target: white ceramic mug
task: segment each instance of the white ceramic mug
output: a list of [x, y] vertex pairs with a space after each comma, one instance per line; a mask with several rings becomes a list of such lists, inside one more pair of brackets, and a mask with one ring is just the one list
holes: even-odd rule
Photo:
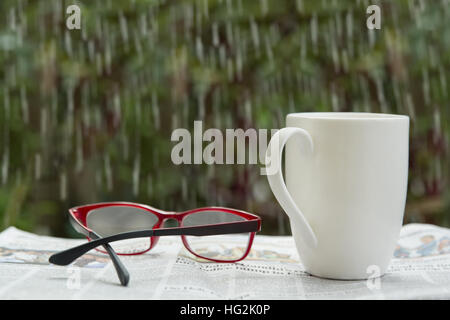
[[[401, 115], [366, 113], [296, 113], [287, 115], [287, 127], [280, 130], [273, 136], [267, 150], [266, 163], [276, 167], [275, 173], [267, 175], [272, 191], [282, 207], [289, 217], [293, 236], [302, 262], [307, 272], [316, 276], [335, 279], [366, 279], [375, 275], [382, 275], [390, 262], [402, 224], [407, 189], [409, 136], [409, 117]], [[285, 164], [286, 186], [281, 172], [281, 154], [286, 143]]]

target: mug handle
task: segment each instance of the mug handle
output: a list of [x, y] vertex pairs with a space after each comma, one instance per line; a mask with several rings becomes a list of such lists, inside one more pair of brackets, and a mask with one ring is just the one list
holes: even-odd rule
[[304, 129], [293, 127], [287, 127], [281, 129], [274, 134], [271, 139], [266, 152], [266, 174], [271, 188], [277, 200], [295, 226], [303, 240], [303, 242], [311, 248], [317, 248], [317, 238], [310, 225], [301, 211], [295, 203], [288, 191], [283, 178], [281, 163], [283, 149], [288, 140], [292, 137], [297, 138], [300, 143], [300, 147], [306, 145], [304, 152], [308, 154], [312, 154], [314, 149], [312, 139], [309, 133]]

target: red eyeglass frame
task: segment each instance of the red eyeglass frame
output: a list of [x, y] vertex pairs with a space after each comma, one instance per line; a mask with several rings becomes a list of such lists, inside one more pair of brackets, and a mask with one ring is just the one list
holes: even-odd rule
[[[222, 207], [208, 207], [198, 208], [181, 212], [169, 212], [146, 205], [142, 204], [127, 202], [104, 202], [102, 203], [98, 203], [79, 206], [69, 209], [69, 213], [71, 218], [71, 222], [75, 229], [86, 235], [87, 241], [93, 241], [88, 235], [95, 231], [89, 228], [87, 224], [87, 216], [90, 211], [97, 209], [113, 206], [128, 206], [144, 210], [154, 215], [158, 218], [158, 222], [153, 226], [153, 230], [162, 228], [160, 228], [167, 219], [174, 219], [178, 221], [179, 227], [183, 227], [183, 219], [188, 215], [206, 211], [218, 211], [236, 215], [248, 220], [255, 220], [258, 222], [258, 226], [257, 230], [259, 231], [261, 227], [261, 218], [258, 216], [244, 211]], [[254, 232], [250, 232], [249, 239], [246, 250], [241, 258], [233, 260], [221, 260], [204, 257], [194, 252], [189, 245], [185, 235], [180, 235], [183, 243], [190, 253], [199, 258], [215, 262], [224, 263], [234, 263], [245, 259], [250, 252], [256, 231]], [[159, 239], [159, 236], [150, 236], [150, 247], [144, 251], [129, 253], [116, 253], [119, 255], [130, 256], [143, 254], [155, 247]], [[218, 225], [220, 224], [207, 224], [210, 226]], [[98, 249], [97, 250], [106, 253], [108, 252]], [[81, 231], [79, 227], [83, 229]]]

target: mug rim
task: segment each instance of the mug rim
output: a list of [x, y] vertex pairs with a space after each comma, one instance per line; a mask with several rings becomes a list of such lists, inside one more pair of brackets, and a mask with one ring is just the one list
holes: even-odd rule
[[409, 120], [409, 116], [405, 115], [394, 114], [382, 113], [360, 112], [300, 112], [298, 113], [291, 113], [287, 115], [287, 118], [299, 118], [315, 120], [335, 120], [340, 121], [344, 120], [349, 121], [374, 120]]

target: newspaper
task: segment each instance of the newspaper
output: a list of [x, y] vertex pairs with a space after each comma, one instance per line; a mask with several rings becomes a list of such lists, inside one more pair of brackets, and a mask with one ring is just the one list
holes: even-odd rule
[[[179, 237], [165, 237], [160, 239], [157, 246], [149, 252], [141, 255], [120, 257], [131, 275], [130, 284], [125, 288], [120, 285], [113, 266], [107, 255], [92, 250], [67, 267], [56, 266], [48, 263], [48, 257], [55, 252], [85, 242], [81, 239], [65, 239], [36, 235], [11, 227], [0, 233], [0, 299], [450, 299], [450, 229], [424, 224], [410, 224], [403, 227], [394, 256], [386, 274], [380, 278], [361, 281], [345, 281], [321, 279], [306, 273], [299, 259], [292, 237], [256, 235], [250, 255], [241, 262], [229, 264], [207, 263], [198, 260], [187, 252]], [[224, 241], [233, 241], [233, 236], [225, 236]]]

